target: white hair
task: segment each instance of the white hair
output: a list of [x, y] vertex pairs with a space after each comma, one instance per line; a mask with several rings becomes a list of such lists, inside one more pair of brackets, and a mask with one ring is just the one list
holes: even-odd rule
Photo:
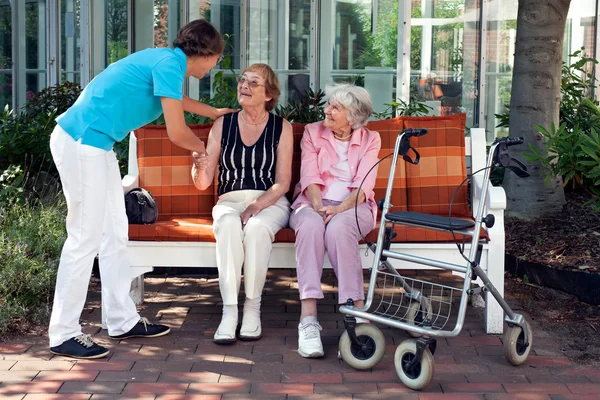
[[352, 129], [356, 129], [367, 124], [369, 118], [373, 112], [371, 97], [368, 91], [362, 87], [356, 86], [352, 84], [337, 84], [332, 86], [327, 86], [325, 91], [330, 103], [339, 105], [346, 109], [348, 114], [348, 119], [352, 124]]

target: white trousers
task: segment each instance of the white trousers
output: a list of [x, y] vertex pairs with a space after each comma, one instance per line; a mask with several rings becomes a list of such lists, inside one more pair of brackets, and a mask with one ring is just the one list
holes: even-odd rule
[[241, 190], [226, 193], [220, 196], [219, 200], [213, 209], [213, 229], [216, 240], [216, 253], [220, 291], [224, 305], [237, 305], [241, 280], [242, 264], [244, 268], [244, 285], [246, 298], [255, 299], [260, 297], [265, 283], [274, 235], [287, 224], [290, 212], [290, 204], [284, 195], [274, 204], [264, 209], [257, 215], [249, 219], [246, 225], [242, 228], [240, 216], [250, 203], [262, 195], [265, 191], [255, 190]]
[[94, 259], [98, 253], [102, 285], [102, 301], [106, 310], [106, 323], [109, 335], [119, 335], [127, 332], [140, 320], [135, 305], [129, 295], [131, 282], [127, 247], [128, 227], [121, 177], [116, 157], [113, 151], [107, 151], [82, 144], [74, 139], [57, 125], [51, 136], [50, 143], [51, 152], [59, 173], [68, 209], [66, 222], [67, 238], [62, 250], [58, 272], [53, 306], [49, 329], [50, 347], [56, 346], [82, 333], [79, 319], [85, 303]]

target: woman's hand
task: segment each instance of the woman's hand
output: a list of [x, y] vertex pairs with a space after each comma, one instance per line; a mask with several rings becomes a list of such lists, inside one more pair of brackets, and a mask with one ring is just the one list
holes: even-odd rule
[[200, 170], [203, 170], [207, 168], [208, 164], [208, 155], [205, 151], [201, 153], [196, 152], [192, 152], [193, 161], [196, 168]]
[[326, 207], [322, 207], [317, 211], [323, 216], [325, 224], [329, 224], [328, 223], [335, 215], [340, 213], [344, 211], [340, 206], [324, 206]]
[[244, 227], [250, 218], [256, 216], [262, 210], [255, 204], [250, 204], [246, 209], [240, 216], [242, 224], [242, 227]]
[[320, 201], [318, 202], [311, 203], [312, 206], [315, 211], [324, 219], [325, 219], [325, 213], [320, 210], [323, 208], [323, 205], [321, 201]]

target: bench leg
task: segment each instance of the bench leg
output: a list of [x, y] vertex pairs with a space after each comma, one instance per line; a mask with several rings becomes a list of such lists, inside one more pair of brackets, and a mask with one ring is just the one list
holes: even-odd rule
[[[497, 246], [499, 247], [490, 246], [488, 254], [488, 264], [487, 273], [488, 277], [501, 296], [504, 296], [504, 246]], [[500, 334], [503, 332], [504, 318], [504, 311], [491, 293], [487, 292], [485, 293], [486, 307], [485, 313], [486, 321], [486, 333], [491, 334]]]
[[141, 305], [144, 301], [144, 274], [143, 274], [136, 277], [132, 280], [130, 292], [130, 296], [136, 305]]
[[[140, 305], [143, 303], [144, 295], [144, 276], [143, 274], [134, 278], [131, 283], [130, 296], [136, 305]], [[102, 329], [107, 329], [106, 320], [106, 311], [105, 304], [102, 300], [101, 305], [101, 317]]]

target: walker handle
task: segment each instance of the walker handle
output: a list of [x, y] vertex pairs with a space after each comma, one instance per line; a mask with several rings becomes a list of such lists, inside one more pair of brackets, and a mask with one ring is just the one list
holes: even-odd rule
[[506, 140], [506, 145], [509, 147], [515, 145], [523, 144], [524, 142], [524, 138], [522, 137], [507, 137]]
[[428, 130], [425, 128], [408, 128], [404, 130], [404, 132], [405, 136], [409, 138], [414, 136], [415, 137], [423, 136], [427, 134]]

